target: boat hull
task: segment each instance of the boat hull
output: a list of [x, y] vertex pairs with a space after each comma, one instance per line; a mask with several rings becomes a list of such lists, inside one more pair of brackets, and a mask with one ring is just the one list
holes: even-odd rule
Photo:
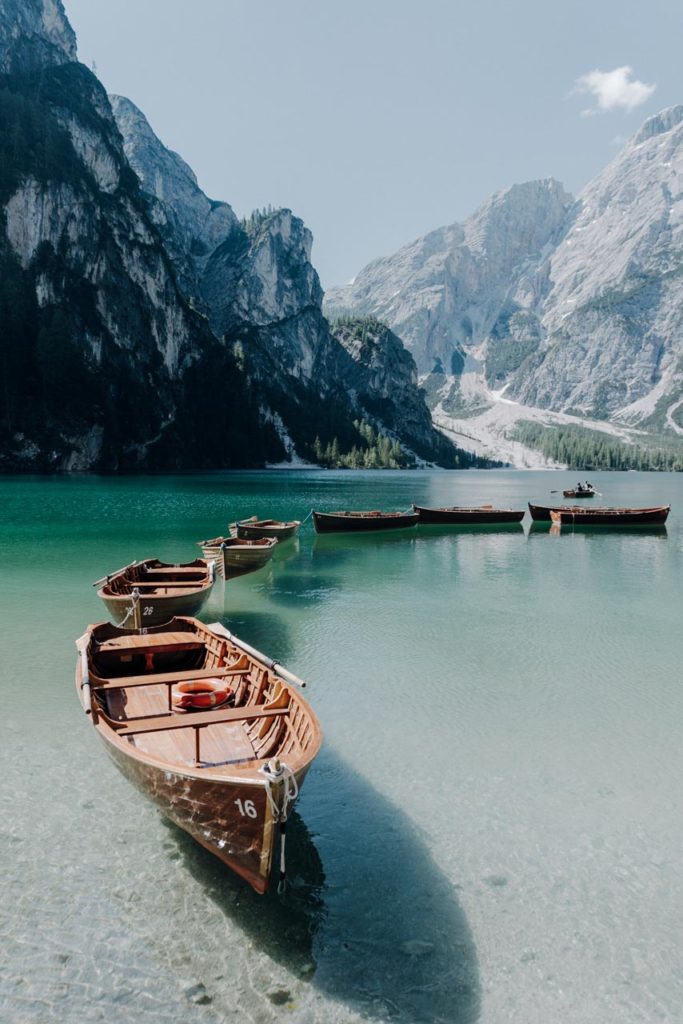
[[270, 538], [263, 538], [264, 541], [273, 540], [273, 544], [254, 544], [253, 541], [240, 544], [203, 544], [202, 549], [205, 558], [215, 560], [219, 571], [225, 579], [235, 578], [245, 574], [257, 571], [267, 564], [272, 558], [277, 542]]
[[252, 539], [273, 538], [280, 542], [294, 537], [297, 533], [301, 524], [299, 522], [287, 524], [280, 526], [265, 526], [253, 525], [246, 522], [236, 524], [236, 534], [238, 538], [245, 539]]
[[596, 493], [595, 491], [586, 491], [568, 490], [563, 491], [563, 495], [565, 498], [586, 499], [595, 497]]
[[552, 506], [541, 506], [528, 503], [529, 511], [533, 522], [538, 522], [551, 523], [551, 513], [554, 511], [566, 511], [575, 508], [579, 511], [583, 511], [583, 509], [579, 509], [575, 506], [560, 505]]
[[520, 523], [525, 515], [524, 510], [465, 508], [444, 508], [438, 509], [426, 508], [414, 505], [414, 509], [418, 516], [419, 524], [432, 525], [494, 525]]
[[589, 511], [561, 510], [553, 510], [551, 517], [552, 522], [564, 526], [619, 527], [648, 526], [661, 526], [665, 524], [670, 510], [668, 506], [656, 508], [637, 510], [616, 510], [602, 509]]
[[313, 512], [314, 525], [317, 533], [347, 533], [376, 532], [403, 529], [414, 527], [418, 521], [417, 513], [378, 515], [349, 515]]
[[[177, 772], [170, 766], [160, 766], [128, 756], [119, 741], [98, 730], [108, 754], [122, 775], [153, 803], [164, 816], [182, 829], [261, 894], [268, 890], [277, 828], [268, 802], [265, 785], [248, 781], [199, 778]], [[307, 766], [295, 775], [299, 786], [303, 783]], [[249, 807], [250, 814], [239, 814], [239, 803], [244, 807]]]
[[[160, 625], [169, 621], [175, 616], [196, 616], [204, 606], [213, 588], [212, 584], [193, 594], [180, 596], [141, 596], [139, 610], [140, 622], [143, 627]], [[113, 622], [118, 625], [123, 622], [132, 606], [132, 595], [108, 595], [99, 593]], [[132, 616], [127, 622], [132, 626]]]

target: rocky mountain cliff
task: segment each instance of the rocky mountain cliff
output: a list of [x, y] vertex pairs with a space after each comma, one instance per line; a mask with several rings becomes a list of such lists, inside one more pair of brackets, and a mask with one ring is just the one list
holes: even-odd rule
[[350, 357], [351, 363], [345, 370], [346, 382], [367, 418], [376, 417], [396, 435], [409, 439], [413, 449], [424, 453], [433, 443], [433, 426], [427, 405], [418, 387], [418, 376], [415, 361], [402, 342], [386, 325], [375, 318], [341, 318], [333, 324], [334, 336]]
[[519, 419], [582, 423], [631, 439], [630, 429], [683, 434], [683, 274], [683, 208], [680, 182], [683, 171], [683, 107], [675, 107], [649, 119], [611, 164], [573, 201], [555, 181], [531, 182], [496, 195], [464, 224], [443, 228], [366, 267], [348, 287], [332, 289], [325, 298], [329, 314], [348, 311], [380, 316], [401, 336], [415, 356], [438, 423], [457, 434], [481, 432], [481, 451], [504, 451], [496, 441]]
[[527, 364], [511, 379], [510, 395], [528, 404], [608, 418], [655, 428], [667, 427], [683, 395], [683, 262], [683, 107], [677, 106], [649, 119], [613, 162], [580, 195], [560, 241], [543, 267], [549, 283], [547, 295], [535, 307], [540, 343]]
[[[127, 155], [149, 199], [150, 215], [162, 234], [192, 306], [205, 312], [214, 335], [229, 347], [246, 374], [264, 416], [276, 426], [287, 452], [316, 460], [313, 442], [317, 437], [323, 447], [336, 441], [341, 453], [365, 442], [354, 423], [360, 418], [371, 421], [374, 428], [387, 433], [424, 458], [452, 465], [468, 463], [464, 453], [459, 454], [434, 429], [408, 353], [402, 361], [395, 353], [403, 344], [395, 337], [385, 362], [377, 358], [359, 390], [359, 358], [351, 356], [322, 313], [322, 289], [311, 260], [312, 234], [290, 210], [257, 211], [240, 223], [228, 205], [209, 199], [201, 191], [189, 166], [161, 143], [142, 114], [128, 99], [112, 96], [111, 101]], [[390, 387], [410, 411], [405, 417], [398, 416], [385, 394]]]
[[[76, 61], [76, 42], [59, 0], [0, 0], [0, 469], [124, 469], [249, 466], [299, 455], [313, 457], [315, 437], [342, 452], [368, 443], [357, 422], [368, 413], [350, 382], [357, 378], [357, 364], [331, 332], [321, 310], [322, 290], [310, 260], [312, 235], [289, 210], [262, 212], [240, 223], [229, 205], [207, 199], [185, 161], [161, 145], [138, 108], [120, 96], [109, 99], [93, 74]], [[419, 441], [426, 457], [458, 465], [458, 453], [430, 427], [417, 438], [396, 417], [389, 428], [377, 410], [372, 427], [410, 446]], [[424, 402], [408, 369], [401, 388], [411, 402]]]
[[465, 354], [475, 349], [494, 332], [502, 314], [514, 306], [532, 305], [544, 285], [537, 275], [538, 266], [559, 238], [573, 200], [558, 183], [551, 179], [514, 186], [491, 197], [469, 220], [433, 231], [390, 256], [375, 261], [362, 270], [351, 285], [328, 290], [325, 306], [331, 315], [348, 311], [377, 316], [391, 326], [411, 350], [421, 373], [430, 372], [437, 361], [446, 369], [460, 370]]
[[121, 469], [253, 464], [282, 454], [282, 445], [244, 388], [243, 376], [228, 351], [216, 342], [204, 318], [190, 307], [179, 286], [175, 270], [127, 160], [106, 93], [92, 73], [74, 61], [74, 39], [61, 5], [50, 0], [1, 0], [1, 65], [8, 70], [0, 79], [0, 355], [3, 382], [0, 397], [0, 467], [7, 469]]
[[30, 0], [2, 0], [0, 7], [0, 73], [23, 72], [76, 61], [76, 37], [66, 17], [61, 0], [43, 0], [37, 3]]

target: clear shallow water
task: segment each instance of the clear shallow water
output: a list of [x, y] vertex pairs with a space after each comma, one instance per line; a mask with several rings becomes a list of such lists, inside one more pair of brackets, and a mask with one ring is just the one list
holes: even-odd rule
[[90, 581], [136, 557], [192, 558], [194, 542], [253, 512], [287, 518], [318, 508], [408, 507], [412, 499], [425, 504], [551, 502], [550, 490], [576, 482], [567, 474], [498, 472], [451, 473], [271, 473], [141, 479], [6, 479], [0, 481], [3, 648], [0, 846], [5, 877], [1, 898], [0, 1020], [7, 1021], [207, 1022], [238, 1021], [350, 1022], [360, 1021], [623, 1024], [683, 1019], [683, 933], [681, 779], [681, 629], [683, 476], [632, 473], [593, 475], [608, 504], [673, 503], [666, 533], [528, 530], [427, 531], [359, 538], [315, 538], [309, 520], [298, 543], [279, 550], [273, 567], [217, 588], [203, 617], [217, 619], [306, 678], [327, 742], [306, 782], [288, 853], [293, 882], [286, 899], [257, 897], [182, 833], [167, 824], [119, 777], [84, 721], [73, 690], [74, 638], [103, 615]]

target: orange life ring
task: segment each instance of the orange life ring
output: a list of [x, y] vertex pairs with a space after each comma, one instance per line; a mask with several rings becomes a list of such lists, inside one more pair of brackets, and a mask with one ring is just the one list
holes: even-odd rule
[[206, 679], [207, 680], [183, 682], [177, 685], [172, 694], [173, 706], [179, 709], [185, 709], [189, 708], [204, 709], [215, 707], [224, 704], [230, 694], [218, 680]]

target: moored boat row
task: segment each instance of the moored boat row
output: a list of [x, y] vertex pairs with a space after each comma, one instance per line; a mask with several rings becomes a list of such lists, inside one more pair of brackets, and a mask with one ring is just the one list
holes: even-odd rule
[[523, 510], [500, 509], [490, 505], [470, 507], [451, 507], [429, 508], [413, 504], [411, 512], [395, 512], [375, 510], [369, 511], [359, 511], [313, 512], [314, 525], [317, 533], [356, 532], [372, 532], [385, 530], [408, 529], [420, 524], [429, 525], [477, 525], [519, 523], [525, 514]]
[[[115, 622], [90, 625], [78, 642], [76, 684], [85, 713], [118, 769], [162, 811], [261, 894], [268, 888], [279, 833], [281, 882], [285, 877], [285, 830], [287, 818], [323, 739], [320, 724], [300, 689], [305, 685], [297, 677], [229, 632], [220, 622], [206, 625], [195, 618], [212, 592], [217, 570], [227, 579], [262, 567], [272, 556], [279, 539], [293, 538], [302, 522], [252, 519], [233, 524], [229, 534], [200, 542], [205, 558], [182, 564], [149, 559], [133, 563], [97, 581], [98, 592]], [[411, 511], [312, 512], [316, 532], [325, 533], [412, 529], [416, 526], [517, 525], [526, 512], [489, 506], [430, 508], [413, 504]], [[528, 505], [533, 522], [563, 526], [659, 526], [665, 523], [671, 507], [627, 508]]]

